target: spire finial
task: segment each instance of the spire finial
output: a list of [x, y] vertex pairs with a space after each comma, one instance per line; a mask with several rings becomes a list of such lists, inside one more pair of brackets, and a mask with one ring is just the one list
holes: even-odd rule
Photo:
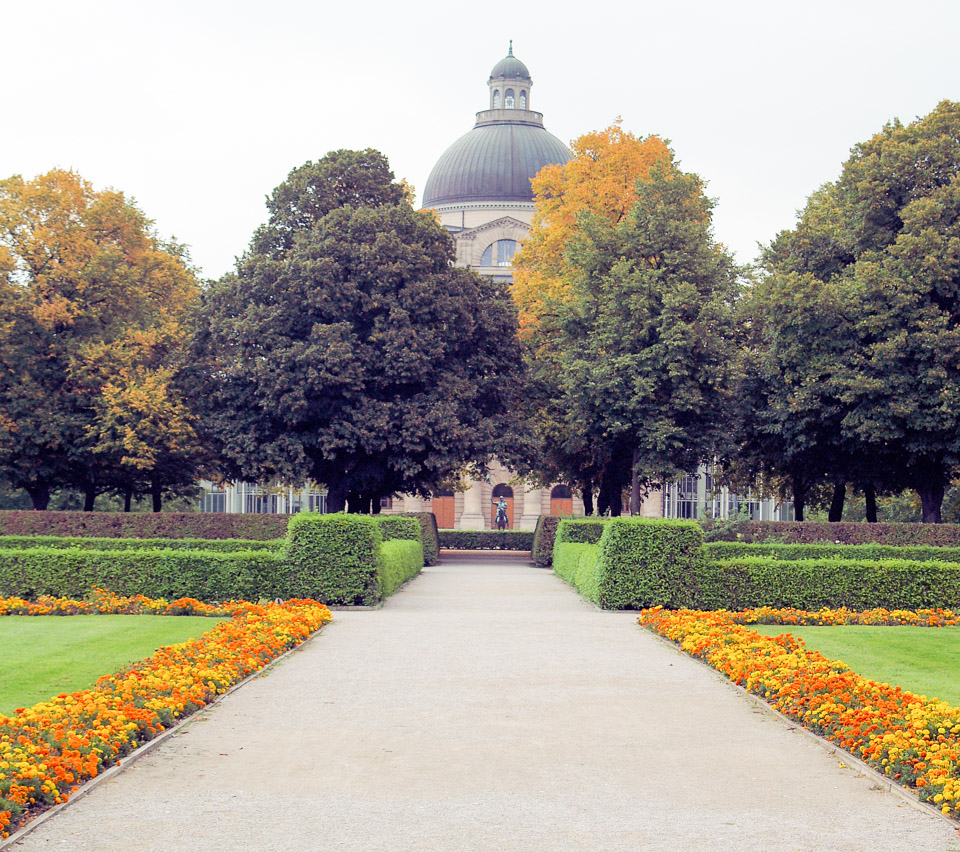
[[509, 42], [509, 47], [508, 54], [509, 56], [513, 56], [512, 43], [512, 39], [510, 39]]

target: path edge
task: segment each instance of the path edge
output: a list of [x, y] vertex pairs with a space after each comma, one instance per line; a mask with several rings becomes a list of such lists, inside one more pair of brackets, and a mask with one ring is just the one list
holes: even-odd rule
[[644, 627], [642, 622], [636, 625], [659, 642], [664, 644], [686, 659], [692, 660], [714, 674], [719, 679], [747, 698], [756, 706], [764, 709], [815, 743], [831, 756], [843, 755], [844, 763], [857, 768], [866, 776], [881, 784], [886, 790], [921, 812], [936, 817], [960, 832], [960, 822], [944, 814], [935, 806], [921, 800], [912, 792], [880, 772], [860, 758], [809, 729], [797, 720], [783, 713], [760, 697], [728, 678], [704, 660], [686, 653], [675, 643], [652, 630]]
[[121, 759], [119, 763], [112, 766], [90, 779], [70, 793], [67, 801], [54, 805], [40, 814], [10, 836], [0, 842], [0, 852], [11, 849], [17, 843], [50, 819], [86, 796], [102, 783], [115, 777], [123, 772], [131, 765], [165, 742], [187, 725], [197, 720], [201, 713], [216, 706], [222, 700], [251, 681], [262, 676], [278, 663], [299, 650], [321, 633], [328, 624], [324, 624], [303, 641], [272, 660], [262, 668], [252, 673], [176, 724], [142, 745]]

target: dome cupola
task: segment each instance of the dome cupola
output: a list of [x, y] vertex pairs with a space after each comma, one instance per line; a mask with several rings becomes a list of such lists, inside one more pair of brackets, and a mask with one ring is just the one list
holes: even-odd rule
[[530, 92], [533, 82], [527, 67], [513, 55], [511, 40], [508, 54], [495, 65], [488, 80], [490, 107], [477, 113], [475, 127], [451, 145], [440, 158], [429, 175], [424, 191], [423, 204], [424, 208], [435, 208], [466, 203], [533, 202], [533, 194], [530, 181], [544, 165], [565, 163], [572, 157], [566, 146], [544, 128], [542, 114], [530, 110]]

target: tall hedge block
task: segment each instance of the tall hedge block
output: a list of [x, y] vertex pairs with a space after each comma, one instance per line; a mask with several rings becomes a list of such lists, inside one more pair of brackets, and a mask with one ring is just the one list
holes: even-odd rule
[[290, 572], [290, 585], [294, 596], [315, 599], [326, 603], [350, 605], [375, 603], [382, 598], [381, 575], [383, 568], [382, 537], [379, 523], [371, 516], [335, 514], [301, 513], [292, 517], [289, 522], [284, 558]]
[[531, 555], [535, 564], [540, 567], [550, 567], [552, 563], [555, 538], [559, 523], [563, 519], [559, 516], [539, 516], [534, 533], [531, 551]]
[[656, 606], [675, 607], [678, 603], [678, 590], [683, 587], [685, 577], [695, 575], [704, 563], [702, 531], [697, 523], [688, 521], [635, 518], [615, 518], [606, 523], [600, 540], [597, 569], [599, 575], [598, 602], [603, 608], [624, 609]]
[[595, 544], [599, 543], [603, 532], [606, 519], [585, 518], [586, 519], [566, 519], [559, 526], [555, 540], [570, 543]]
[[424, 565], [430, 566], [436, 564], [439, 560], [440, 545], [439, 540], [439, 534], [436, 517], [432, 512], [411, 512], [403, 513], [403, 517], [413, 518], [419, 523], [421, 532], [421, 541], [424, 559]]

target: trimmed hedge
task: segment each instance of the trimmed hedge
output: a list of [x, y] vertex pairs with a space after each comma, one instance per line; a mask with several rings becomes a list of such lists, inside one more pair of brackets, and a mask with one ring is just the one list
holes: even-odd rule
[[705, 539], [709, 541], [722, 540], [750, 542], [808, 543], [829, 542], [840, 544], [877, 544], [903, 546], [960, 547], [960, 524], [880, 523], [863, 523], [857, 522], [841, 523], [754, 521], [731, 524], [703, 522]]
[[303, 513], [290, 517], [286, 544], [283, 554], [291, 573], [290, 583], [296, 597], [312, 597], [323, 603], [346, 604], [373, 604], [380, 600], [380, 575], [383, 569], [382, 538], [379, 524], [369, 515]]
[[398, 538], [385, 541], [382, 546], [383, 564], [380, 576], [381, 597], [386, 597], [392, 594], [405, 582], [418, 574], [424, 565], [423, 550], [418, 531], [416, 540]]
[[261, 514], [189, 513], [139, 513], [60, 511], [16, 511], [0, 511], [0, 535], [14, 535], [23, 536], [42, 535], [116, 538], [144, 538], [251, 539], [261, 541], [284, 537], [290, 516]]
[[500, 530], [441, 530], [439, 534], [439, 541], [441, 549], [531, 551], [534, 535], [532, 531]]
[[0, 536], [0, 550], [33, 548], [40, 547], [62, 549], [121, 550], [197, 550], [221, 552], [260, 550], [280, 552], [284, 543], [284, 538], [267, 541], [257, 541], [240, 539], [143, 539], [66, 537], [46, 536]]
[[96, 585], [118, 594], [168, 598], [193, 597], [207, 601], [220, 601], [232, 599], [289, 598], [294, 596], [289, 587], [288, 572], [279, 553], [261, 550], [226, 553], [183, 550], [117, 550], [105, 551], [41, 547], [28, 549], [0, 551], [0, 595], [32, 599], [40, 595], [83, 597]]
[[559, 527], [555, 540], [572, 543], [597, 544], [601, 539], [606, 519], [587, 518], [583, 519], [566, 519]]
[[[423, 552], [416, 521], [412, 519], [391, 519], [392, 523], [367, 515], [301, 513], [291, 517], [283, 557], [290, 574], [290, 586], [294, 597], [310, 597], [327, 604], [373, 604], [395, 591], [401, 583], [413, 576], [423, 567]], [[384, 543], [381, 528], [411, 536], [403, 539], [395, 538]]]
[[[702, 546], [702, 532], [696, 522], [639, 518], [614, 518], [602, 524], [602, 534], [597, 545], [564, 541], [569, 526], [589, 526], [580, 522], [560, 521], [554, 551], [554, 570], [586, 596], [604, 608], [613, 609], [639, 608], [658, 605], [672, 607], [677, 605], [678, 592], [683, 588], [684, 579], [702, 570], [705, 562]], [[575, 535], [593, 534], [579, 531], [569, 533]]]
[[439, 534], [436, 517], [432, 512], [408, 512], [401, 516], [416, 519], [420, 525], [424, 560], [426, 566], [438, 564], [440, 547], [439, 540]]
[[712, 542], [704, 545], [706, 556], [709, 561], [756, 557], [767, 557], [782, 561], [813, 559], [833, 559], [870, 561], [891, 559], [915, 561], [960, 562], [960, 547], [902, 547], [874, 544], [862, 545], [812, 544], [774, 544], [731, 542]]
[[552, 563], [555, 537], [558, 526], [563, 516], [539, 516], [534, 533], [531, 554], [536, 565], [540, 567], [550, 567]]
[[383, 542], [393, 540], [420, 540], [420, 525], [416, 520], [400, 516], [372, 515], [373, 518], [379, 526]]
[[944, 608], [960, 608], [960, 564], [929, 561], [828, 559], [781, 561], [769, 558], [758, 557], [726, 560], [707, 564], [689, 578], [681, 598], [681, 605], [699, 609], [726, 609], [737, 610], [761, 606], [790, 607], [811, 610], [844, 607], [859, 610], [881, 607], [889, 609]]

